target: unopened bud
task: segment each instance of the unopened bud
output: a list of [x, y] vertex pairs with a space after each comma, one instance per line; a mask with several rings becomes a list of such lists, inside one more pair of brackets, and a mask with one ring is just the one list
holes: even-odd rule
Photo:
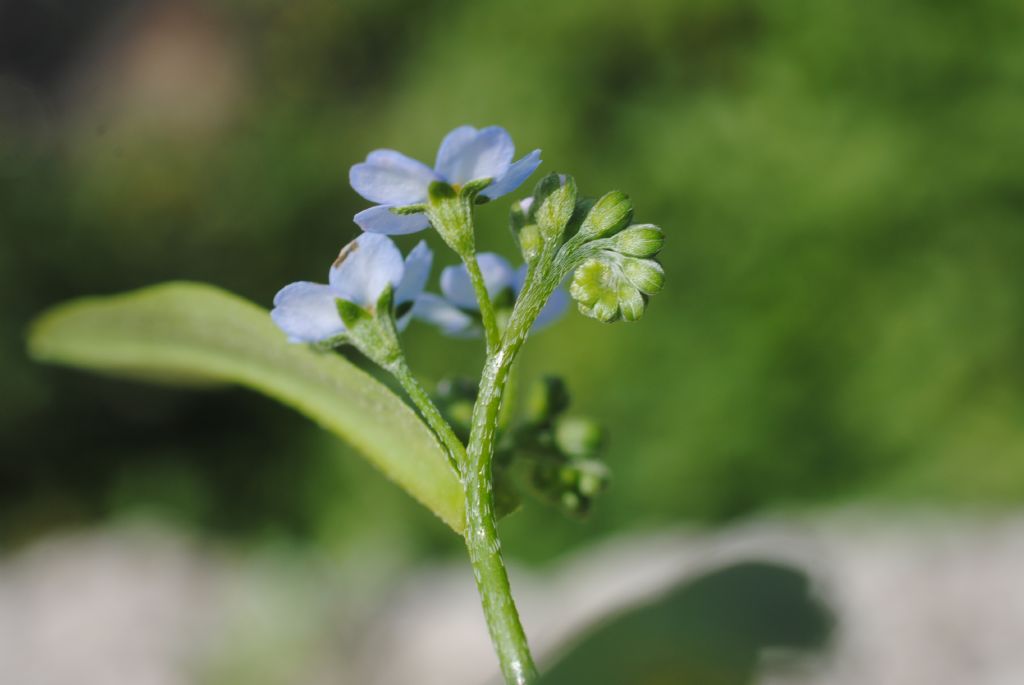
[[577, 488], [579, 493], [588, 498], [595, 497], [607, 489], [610, 479], [610, 471], [604, 463], [594, 460], [585, 460], [576, 463], [578, 471]]
[[579, 234], [589, 240], [606, 237], [614, 234], [626, 227], [632, 218], [632, 203], [628, 197], [620, 191], [612, 191], [601, 197], [593, 206], [582, 223]]
[[530, 209], [533, 204], [533, 197], [528, 197], [512, 204], [509, 218], [510, 228], [514, 234], [518, 234], [521, 229], [525, 226], [533, 222], [530, 213]]
[[627, 258], [622, 260], [621, 267], [624, 275], [637, 289], [646, 294], [655, 294], [662, 289], [664, 282], [664, 270], [658, 262], [648, 259]]
[[518, 233], [518, 238], [524, 261], [528, 264], [534, 261], [541, 250], [543, 242], [538, 224], [530, 224], [524, 226]]
[[532, 423], [539, 424], [546, 424], [560, 414], [568, 407], [570, 400], [566, 385], [561, 378], [553, 376], [545, 376], [531, 386], [526, 404], [527, 419]]
[[613, 249], [623, 255], [642, 258], [655, 256], [661, 249], [664, 243], [664, 233], [656, 226], [648, 224], [630, 226], [616, 235], [612, 240]]
[[589, 419], [573, 417], [560, 419], [555, 426], [555, 442], [560, 451], [567, 456], [575, 458], [583, 458], [590, 457], [598, 451], [603, 439], [603, 434], [599, 424]]
[[542, 181], [539, 187], [539, 194], [535, 195], [535, 201], [539, 203], [535, 211], [535, 219], [542, 238], [546, 241], [555, 241], [560, 240], [575, 210], [577, 193], [575, 181], [571, 176], [552, 174]]
[[664, 270], [655, 260], [624, 257], [615, 252], [605, 251], [598, 256], [590, 259], [577, 268], [570, 286], [570, 294], [578, 302], [580, 313], [603, 322], [611, 322], [616, 320], [637, 321], [647, 308], [647, 296], [661, 291], [664, 281]]

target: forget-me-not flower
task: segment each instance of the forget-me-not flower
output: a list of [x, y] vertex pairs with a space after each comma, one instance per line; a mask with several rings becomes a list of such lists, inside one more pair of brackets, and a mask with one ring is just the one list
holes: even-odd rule
[[508, 132], [500, 126], [490, 126], [478, 130], [471, 126], [462, 126], [450, 132], [441, 143], [433, 169], [395, 150], [381, 149], [371, 152], [364, 161], [351, 167], [349, 177], [351, 186], [366, 199], [379, 204], [355, 215], [354, 220], [363, 230], [373, 233], [394, 235], [418, 232], [429, 226], [428, 218], [422, 213], [403, 215], [392, 213], [393, 208], [426, 203], [430, 184], [438, 180], [458, 187], [470, 182], [489, 178], [493, 181], [480, 192], [482, 196], [494, 199], [514, 191], [534, 172], [541, 162], [539, 148], [513, 163], [514, 145]]
[[[442, 271], [440, 284], [443, 296], [429, 293], [419, 295], [413, 308], [413, 317], [438, 326], [445, 334], [455, 337], [473, 337], [480, 334], [478, 302], [466, 267], [461, 265], [447, 267]], [[527, 271], [526, 264], [516, 271], [502, 256], [484, 251], [477, 256], [488, 294], [492, 300], [500, 300], [504, 296], [517, 297], [524, 284]], [[534, 324], [535, 330], [551, 324], [565, 313], [569, 303], [568, 293], [563, 288], [557, 288], [539, 314]]]
[[375, 307], [380, 296], [389, 284], [394, 288], [394, 304], [397, 314], [396, 324], [399, 330], [405, 329], [412, 315], [412, 307], [406, 305], [415, 302], [423, 291], [431, 268], [433, 253], [423, 241], [416, 245], [405, 260], [393, 242], [385, 236], [365, 233], [344, 247], [330, 269], [328, 284], [297, 282], [284, 287], [275, 296], [271, 318], [287, 334], [290, 342], [311, 343], [332, 339], [346, 331], [337, 308], [337, 299], [347, 300], [370, 311]]

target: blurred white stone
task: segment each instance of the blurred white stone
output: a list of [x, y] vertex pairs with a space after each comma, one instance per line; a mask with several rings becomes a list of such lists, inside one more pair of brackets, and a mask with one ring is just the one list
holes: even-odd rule
[[[366, 583], [332, 571], [322, 560], [232, 556], [156, 528], [128, 528], [51, 537], [0, 561], [0, 683], [22, 685], [180, 685], [191, 683], [246, 682], [250, 684], [480, 685], [494, 680], [495, 666], [469, 572], [462, 563], [419, 569], [401, 582]], [[765, 655], [758, 685], [1020, 685], [1024, 678], [1024, 520], [883, 515], [831, 516], [814, 523], [796, 520], [762, 522], [714, 532], [671, 531], [611, 540], [559, 562], [549, 573], [512, 568], [513, 583], [531, 641], [544, 660], [601, 617], [657, 597], [678, 582], [739, 561], [775, 561], [807, 570], [839, 618], [833, 651], [812, 661]]]
[[107, 535], [100, 533], [56, 538], [39, 543], [0, 565], [0, 682], [24, 685], [100, 684], [175, 685], [189, 682], [183, 677], [200, 646], [197, 641], [217, 612], [217, 566], [177, 540], [163, 536]]

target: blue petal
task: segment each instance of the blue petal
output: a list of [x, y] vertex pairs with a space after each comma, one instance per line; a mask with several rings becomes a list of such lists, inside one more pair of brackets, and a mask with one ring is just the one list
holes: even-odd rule
[[370, 233], [365, 233], [344, 247], [330, 269], [329, 280], [331, 287], [341, 298], [367, 308], [374, 306], [380, 295], [388, 284], [397, 287], [402, 278], [404, 270], [404, 262], [398, 249], [390, 239], [381, 235]]
[[512, 204], [514, 208], [517, 204], [519, 209], [524, 215], [528, 215], [532, 207], [535, 199], [531, 196], [522, 199], [515, 203]]
[[439, 149], [434, 170], [449, 183], [460, 185], [472, 180], [487, 178], [497, 179], [505, 175], [509, 168], [514, 154], [514, 146], [510, 136], [502, 127], [492, 126], [477, 130], [469, 126], [462, 126], [449, 133], [443, 141]]
[[[537, 168], [542, 163], [539, 149], [530, 153], [511, 165], [505, 174], [485, 189], [481, 194], [491, 199], [495, 199], [516, 190]], [[533, 198], [526, 198], [532, 202]], [[526, 203], [526, 199], [521, 202]]]
[[[424, 289], [431, 269], [433, 254], [427, 245], [425, 241], [420, 241], [410, 252], [405, 261], [403, 278], [395, 290], [395, 305], [415, 301]], [[399, 317], [396, 323], [399, 330], [403, 330], [408, 324], [412, 316], [412, 308], [407, 312]]]
[[477, 255], [478, 263], [482, 273], [487, 290], [492, 299], [505, 290], [513, 288], [515, 277], [515, 271], [505, 258], [495, 253], [483, 252]]
[[[478, 305], [472, 283], [465, 265], [461, 265], [446, 267], [441, 273], [441, 289], [446, 298], [457, 306], [469, 310], [478, 310]], [[503, 291], [513, 287], [515, 273], [508, 261], [497, 254], [486, 252], [478, 254], [477, 258], [487, 291], [492, 300]]]
[[403, 235], [418, 232], [428, 227], [429, 222], [425, 214], [420, 213], [408, 215], [394, 214], [389, 205], [377, 205], [357, 213], [354, 217], [354, 221], [362, 230], [372, 233], [388, 235]]
[[270, 313], [273, 320], [288, 336], [290, 341], [308, 343], [324, 340], [343, 333], [345, 329], [337, 309], [334, 292], [326, 285], [307, 282], [297, 282], [284, 287], [274, 298], [274, 307]]
[[417, 299], [413, 308], [412, 313], [415, 318], [437, 326], [447, 335], [455, 337], [472, 337], [479, 334], [478, 326], [473, 318], [441, 297], [432, 293], [422, 293]]
[[427, 198], [428, 186], [438, 178], [431, 169], [420, 162], [393, 150], [382, 149], [371, 152], [365, 162], [352, 166], [349, 175], [350, 184], [358, 193], [371, 202], [393, 205], [407, 205], [422, 202]]
[[558, 287], [553, 292], [548, 301], [538, 315], [533, 325], [532, 329], [536, 331], [541, 329], [555, 322], [565, 314], [569, 306], [571, 299], [568, 292], [563, 287]]

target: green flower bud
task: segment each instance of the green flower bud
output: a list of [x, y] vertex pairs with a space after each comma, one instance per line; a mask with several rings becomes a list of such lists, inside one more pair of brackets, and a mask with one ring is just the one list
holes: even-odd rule
[[570, 288], [570, 295], [577, 301], [580, 311], [585, 315], [607, 323], [615, 320], [618, 315], [618, 279], [613, 266], [603, 260], [595, 258], [587, 261], [576, 270]]
[[612, 191], [599, 198], [586, 216], [580, 228], [579, 235], [589, 240], [610, 236], [620, 231], [628, 225], [632, 217], [632, 203], [628, 197], [620, 191]]
[[649, 224], [631, 225], [613, 237], [611, 243], [613, 249], [623, 255], [642, 258], [654, 256], [661, 250], [664, 242], [664, 234], [659, 227]]
[[599, 424], [589, 419], [574, 417], [560, 419], [555, 425], [555, 443], [561, 452], [567, 456], [574, 458], [584, 458], [592, 456], [599, 450], [603, 441], [603, 434]]
[[623, 274], [638, 290], [648, 295], [655, 294], [662, 289], [664, 282], [664, 269], [658, 262], [648, 259], [626, 258], [620, 261]]
[[569, 406], [570, 398], [566, 385], [561, 378], [553, 376], [545, 376], [532, 385], [527, 398], [525, 411], [527, 420], [534, 424], [546, 424], [564, 411]]
[[594, 460], [586, 460], [575, 463], [578, 471], [577, 484], [577, 491], [586, 498], [593, 498], [600, 494], [607, 489], [610, 481], [610, 471], [604, 463]]
[[577, 302], [580, 313], [603, 322], [611, 322], [621, 318], [628, 321], [636, 321], [643, 315], [647, 301], [645, 295], [655, 294], [663, 287], [664, 273], [661, 265], [652, 260], [621, 256], [611, 251], [606, 251], [586, 261], [575, 271], [569, 292]]
[[556, 190], [563, 185], [562, 177], [556, 173], [550, 173], [542, 178], [537, 183], [532, 194], [532, 204], [528, 209], [528, 216], [530, 221], [536, 221], [535, 217], [537, 210], [547, 197]]
[[632, 322], [640, 319], [644, 312], [646, 305], [646, 300], [643, 294], [634, 287], [630, 286], [621, 286], [618, 291], [618, 299], [619, 307], [623, 320]]
[[[543, 180], [539, 189], [544, 195], [535, 195], [534, 203], [538, 205], [534, 210], [534, 216], [542, 238], [546, 241], [555, 241], [560, 240], [575, 210], [577, 191], [574, 179], [570, 176], [560, 176], [553, 174]], [[549, 179], [553, 178], [557, 181], [558, 185], [553, 188]]]
[[570, 228], [577, 232], [597, 201], [595, 198], [583, 197], [578, 196], [575, 209], [570, 224]]
[[585, 514], [588, 508], [589, 502], [580, 497], [576, 492], [570, 491], [565, 491], [560, 498], [560, 504], [568, 513], [578, 515]]
[[534, 261], [537, 256], [540, 252], [543, 242], [540, 230], [537, 224], [530, 224], [524, 226], [517, 235], [524, 260], [528, 264]]
[[529, 210], [533, 204], [532, 198], [526, 198], [526, 199], [514, 202], [510, 208], [509, 223], [510, 228], [514, 235], [518, 235], [524, 227], [533, 222], [529, 214]]

